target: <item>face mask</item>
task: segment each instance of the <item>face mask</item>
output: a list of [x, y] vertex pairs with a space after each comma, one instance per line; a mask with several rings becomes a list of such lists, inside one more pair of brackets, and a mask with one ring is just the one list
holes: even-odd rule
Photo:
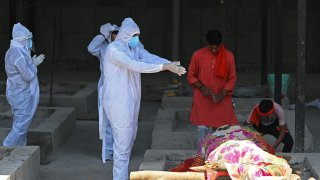
[[29, 39], [27, 43], [28, 49], [30, 49], [31, 51], [32, 47], [32, 39]]
[[137, 46], [139, 43], [139, 38], [140, 37], [137, 36], [133, 37], [130, 39], [128, 43], [129, 47], [133, 48]]

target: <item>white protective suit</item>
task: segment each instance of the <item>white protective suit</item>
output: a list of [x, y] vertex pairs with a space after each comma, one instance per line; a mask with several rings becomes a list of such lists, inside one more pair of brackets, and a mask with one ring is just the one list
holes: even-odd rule
[[101, 26], [100, 31], [101, 34], [94, 37], [94, 38], [91, 42], [88, 47], [88, 51], [99, 59], [100, 63], [100, 67], [101, 75], [99, 80], [97, 90], [98, 88], [98, 103], [99, 125], [99, 136], [102, 141], [102, 153], [101, 155], [103, 163], [106, 163], [106, 160], [112, 160], [113, 150], [113, 138], [111, 126], [109, 121], [107, 118], [103, 109], [103, 87], [104, 89], [103, 80], [103, 63], [107, 60], [102, 56], [105, 52], [107, 47], [111, 42], [111, 34], [113, 31], [117, 31], [120, 29], [115, 25], [111, 25], [110, 23], [104, 24], [106, 25]]
[[114, 142], [113, 146], [114, 150], [113, 158], [114, 162], [113, 167], [113, 180], [124, 180], [128, 179], [128, 165], [134, 141], [136, 137], [138, 122], [138, 116], [140, 107], [141, 91], [141, 80], [140, 73], [155, 73], [161, 71], [164, 63], [168, 63], [171, 62], [150, 53], [144, 49], [142, 44], [140, 44], [134, 48], [129, 48], [128, 43], [129, 39], [135, 34], [140, 32], [139, 28], [135, 22], [130, 18], [126, 18], [122, 23], [120, 30], [114, 42], [109, 45], [105, 55], [107, 60], [104, 64], [104, 83], [106, 87], [104, 97], [105, 102], [104, 109], [111, 124], [114, 138]]
[[10, 132], [4, 141], [2, 146], [26, 146], [26, 138], [27, 132], [36, 111], [39, 100], [39, 85], [37, 75], [37, 67], [35, 66], [31, 57], [30, 50], [28, 47], [28, 43], [30, 43], [32, 37], [32, 33], [26, 28], [19, 23], [14, 25], [12, 35], [13, 39], [11, 40], [10, 47], [6, 53], [5, 58], [5, 68], [7, 75], [6, 97], [11, 107], [13, 115], [13, 124], [12, 128]]

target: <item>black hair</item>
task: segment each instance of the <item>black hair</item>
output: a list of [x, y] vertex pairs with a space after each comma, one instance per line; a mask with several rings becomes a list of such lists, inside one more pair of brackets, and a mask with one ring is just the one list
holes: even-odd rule
[[116, 34], [117, 35], [119, 31], [117, 30], [116, 30], [112, 32], [112, 34]]
[[220, 45], [222, 41], [222, 35], [220, 31], [216, 30], [209, 30], [206, 35], [206, 39], [208, 44], [213, 45]]
[[272, 108], [273, 106], [273, 101], [268, 99], [263, 99], [259, 104], [259, 108], [260, 112], [265, 113], [269, 112]]

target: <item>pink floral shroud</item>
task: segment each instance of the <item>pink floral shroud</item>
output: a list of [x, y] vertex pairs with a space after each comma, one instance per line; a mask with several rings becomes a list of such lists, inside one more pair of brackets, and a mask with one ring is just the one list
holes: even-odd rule
[[[289, 165], [285, 159], [279, 158], [265, 151], [260, 148], [254, 143], [250, 141], [246, 140], [231, 140], [222, 144], [209, 154], [207, 161], [215, 162], [219, 163], [220, 168], [227, 170], [231, 178], [234, 180], [246, 179], [247, 178], [253, 180], [258, 177], [267, 176], [287, 176], [291, 173], [291, 169]], [[207, 178], [210, 179], [210, 177]]]
[[[259, 133], [252, 128], [248, 126], [241, 126], [236, 125], [232, 126], [225, 126], [217, 129], [217, 131], [212, 134], [207, 135], [198, 145], [199, 149], [198, 148], [197, 156], [200, 156], [207, 160], [208, 155], [223, 143], [228, 141], [231, 140], [249, 140], [256, 144], [257, 146], [270, 153], [274, 155], [275, 151], [263, 138], [260, 133]], [[230, 149], [232, 147], [228, 147], [229, 149], [223, 149], [222, 152], [223, 154], [225, 150], [229, 151]]]

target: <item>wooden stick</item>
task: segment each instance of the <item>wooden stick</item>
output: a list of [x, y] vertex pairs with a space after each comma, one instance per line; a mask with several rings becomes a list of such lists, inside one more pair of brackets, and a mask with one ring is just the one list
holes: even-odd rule
[[130, 173], [130, 180], [205, 180], [205, 174], [202, 172], [177, 172], [159, 171], [136, 171]]

